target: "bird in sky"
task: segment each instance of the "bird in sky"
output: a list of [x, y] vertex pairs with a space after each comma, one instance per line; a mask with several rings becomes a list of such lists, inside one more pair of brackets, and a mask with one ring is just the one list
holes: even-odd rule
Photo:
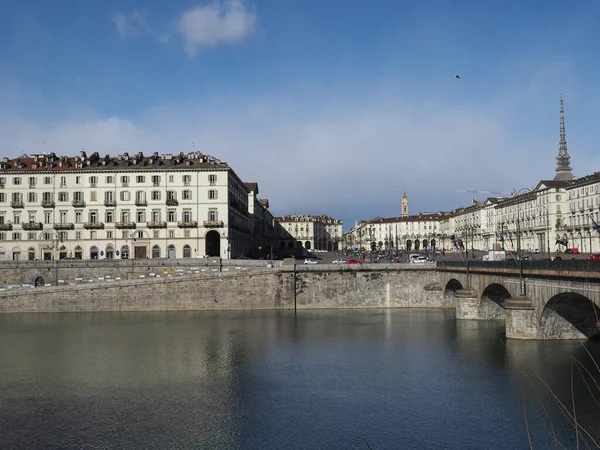
[[460, 75], [458, 73], [457, 75], [456, 73], [455, 78], [460, 79]]

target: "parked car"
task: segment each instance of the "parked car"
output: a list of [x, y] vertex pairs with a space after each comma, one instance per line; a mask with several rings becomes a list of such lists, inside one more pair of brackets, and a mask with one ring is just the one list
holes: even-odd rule
[[570, 249], [566, 249], [565, 252], [567, 254], [578, 254], [580, 253], [578, 248], [572, 248]]
[[593, 254], [587, 257], [588, 260], [593, 260], [600, 261], [600, 253], [596, 253], [598, 254]]
[[305, 258], [304, 264], [318, 264], [318, 261], [315, 259], [307, 258], [306, 260]]
[[363, 263], [362, 261], [353, 259], [350, 259], [345, 262], [348, 264], [355, 264], [362, 265]]
[[414, 264], [422, 264], [428, 262], [428, 258], [427, 258], [423, 256], [418, 256], [420, 257], [414, 258], [413, 259], [409, 261]]
[[334, 259], [333, 264], [347, 264], [347, 260], [343, 258], [340, 258], [335, 260]]

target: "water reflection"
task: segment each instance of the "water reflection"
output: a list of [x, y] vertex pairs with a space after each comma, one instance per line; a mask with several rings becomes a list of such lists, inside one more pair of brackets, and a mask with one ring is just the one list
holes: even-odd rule
[[[242, 449], [289, 448], [366, 448], [352, 435], [365, 435], [374, 448], [441, 448], [447, 434], [447, 448], [518, 448], [528, 446], [523, 417], [523, 391], [530, 392], [531, 435], [537, 448], [546, 448], [550, 440], [544, 428], [535, 422], [540, 409], [533, 400], [533, 381], [541, 399], [551, 407], [552, 392], [570, 402], [571, 355], [583, 362], [589, 371], [598, 376], [585, 348], [600, 360], [597, 343], [519, 341], [505, 340], [502, 321], [457, 321], [452, 310], [397, 310], [303, 311], [297, 314], [273, 311], [233, 312], [58, 314], [0, 316], [0, 446], [4, 448], [60, 447], [179, 448], [184, 447]], [[577, 371], [574, 396], [580, 422], [589, 432], [599, 434], [599, 409]], [[571, 430], [555, 407], [548, 408], [558, 434], [567, 448], [574, 442]], [[538, 373], [549, 386], [539, 387]]]

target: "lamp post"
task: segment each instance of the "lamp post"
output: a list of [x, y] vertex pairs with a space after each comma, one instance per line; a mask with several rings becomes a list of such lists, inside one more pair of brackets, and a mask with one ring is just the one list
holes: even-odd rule
[[[519, 206], [520, 202], [517, 202], [517, 255], [519, 262], [519, 270], [520, 290], [520, 294], [522, 297], [526, 296], [526, 290], [525, 281], [523, 275], [523, 261], [521, 256], [520, 223], [520, 208]], [[520, 188], [516, 195], [527, 192], [532, 190], [528, 188]]]

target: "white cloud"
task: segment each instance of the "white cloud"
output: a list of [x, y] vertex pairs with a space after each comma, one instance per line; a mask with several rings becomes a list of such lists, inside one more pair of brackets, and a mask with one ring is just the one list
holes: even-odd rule
[[255, 32], [256, 22], [256, 15], [248, 10], [245, 4], [240, 0], [227, 0], [223, 2], [215, 1], [211, 3], [195, 7], [183, 13], [178, 20], [178, 31], [184, 41], [185, 48], [189, 55], [193, 55], [202, 49], [211, 49], [223, 44], [235, 44], [243, 41]]
[[138, 31], [127, 19], [121, 12], [118, 12], [113, 20], [116, 26], [118, 34], [122, 37], [133, 37], [138, 35]]

